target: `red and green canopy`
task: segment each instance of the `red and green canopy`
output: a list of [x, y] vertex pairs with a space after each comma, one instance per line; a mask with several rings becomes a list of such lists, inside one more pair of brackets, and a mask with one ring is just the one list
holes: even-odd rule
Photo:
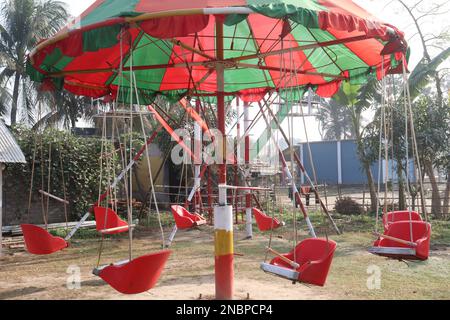
[[[120, 86], [125, 101], [130, 90], [131, 71], [135, 75], [137, 87], [142, 103], [151, 102], [156, 95], [163, 95], [177, 99], [185, 95], [196, 95], [211, 96], [217, 93], [216, 64], [222, 64], [224, 68], [224, 94], [229, 95], [238, 95], [249, 101], [256, 101], [269, 90], [310, 86], [321, 96], [332, 96], [339, 88], [343, 81], [361, 83], [371, 76], [383, 77], [386, 73], [395, 73], [402, 67], [401, 60], [408, 50], [402, 33], [394, 27], [379, 20], [349, 0], [136, 0], [98, 0], [72, 23], [52, 38], [41, 42], [29, 56], [28, 71], [32, 79], [53, 87], [64, 88], [76, 94], [97, 98], [105, 96], [116, 97]], [[224, 59], [217, 59], [215, 19], [224, 19]]]

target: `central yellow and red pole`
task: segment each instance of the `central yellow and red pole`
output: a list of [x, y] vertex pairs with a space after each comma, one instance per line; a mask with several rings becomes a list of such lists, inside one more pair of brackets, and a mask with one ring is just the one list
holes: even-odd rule
[[216, 64], [217, 84], [217, 111], [218, 129], [222, 134], [222, 146], [219, 145], [222, 149], [221, 163], [219, 165], [219, 204], [214, 209], [215, 248], [215, 273], [216, 299], [225, 300], [230, 300], [233, 298], [234, 276], [234, 259], [233, 236], [233, 217], [232, 206], [227, 206], [227, 175], [226, 154], [227, 150], [226, 145], [225, 110], [224, 91], [225, 91], [224, 74], [224, 43], [223, 39], [224, 33], [224, 16], [216, 16], [216, 56], [218, 63]]

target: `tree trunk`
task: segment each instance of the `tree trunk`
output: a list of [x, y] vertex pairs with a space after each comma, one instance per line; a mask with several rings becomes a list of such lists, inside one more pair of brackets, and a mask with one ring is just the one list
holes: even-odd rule
[[377, 203], [378, 201], [377, 196], [377, 192], [374, 181], [372, 173], [369, 165], [365, 164], [364, 167], [367, 176], [369, 189], [370, 193], [371, 203], [371, 212], [376, 213], [377, 207]]
[[11, 114], [10, 119], [11, 121], [11, 125], [15, 125], [17, 122], [17, 118], [18, 100], [19, 94], [20, 78], [20, 74], [16, 71], [15, 76], [13, 91], [12, 103], [11, 110]]
[[450, 211], [450, 174], [450, 170], [448, 170], [447, 175], [447, 183], [444, 197], [443, 212], [444, 217], [446, 217], [449, 215]]
[[70, 117], [71, 125], [72, 129], [75, 129], [76, 127], [76, 119], [77, 121], [76, 117], [72, 116]]
[[436, 178], [434, 174], [434, 169], [432, 163], [428, 161], [426, 161], [425, 166], [426, 171], [429, 177], [432, 189], [432, 204], [431, 213], [439, 218], [442, 214], [441, 200], [440, 196], [438, 184], [436, 180]]
[[406, 210], [406, 203], [405, 190], [405, 186], [403, 176], [403, 167], [401, 159], [397, 159], [397, 170], [398, 186], [399, 190], [398, 191], [399, 200], [398, 207], [399, 210]]

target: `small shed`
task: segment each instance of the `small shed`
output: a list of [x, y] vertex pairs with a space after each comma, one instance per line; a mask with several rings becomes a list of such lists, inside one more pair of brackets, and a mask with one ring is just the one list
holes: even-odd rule
[[3, 171], [5, 167], [5, 164], [12, 163], [26, 163], [25, 157], [21, 149], [17, 143], [13, 136], [4, 123], [0, 118], [0, 258], [2, 254], [2, 244], [3, 208]]

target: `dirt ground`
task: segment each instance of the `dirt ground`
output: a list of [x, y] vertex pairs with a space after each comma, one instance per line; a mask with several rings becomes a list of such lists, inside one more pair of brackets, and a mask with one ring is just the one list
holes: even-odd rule
[[[258, 268], [264, 257], [264, 248], [267, 244], [268, 239], [267, 235], [256, 234], [255, 238], [250, 241], [239, 240], [245, 235], [240, 231], [235, 231], [235, 240], [235, 292], [235, 299], [261, 299], [266, 300], [303, 299], [450, 299], [450, 252], [448, 247], [434, 249], [428, 262], [406, 264], [374, 256], [366, 251], [372, 240], [368, 233], [347, 233], [341, 236], [332, 236], [339, 244], [326, 286], [322, 288], [298, 284], [294, 285], [288, 281], [266, 274]], [[200, 230], [179, 232], [171, 248], [173, 252], [156, 287], [150, 291], [139, 295], [125, 296], [117, 292], [91, 273], [98, 257], [99, 239], [75, 240], [68, 249], [49, 256], [33, 256], [22, 250], [10, 250], [0, 262], [0, 299], [149, 299], [153, 300], [202, 299], [212, 299], [214, 295], [214, 260], [213, 231], [211, 227], [204, 227]], [[125, 235], [123, 238], [110, 239], [105, 242], [102, 258], [102, 265], [127, 258], [128, 241]], [[133, 243], [133, 255], [137, 256], [159, 250], [161, 243], [156, 237], [148, 235], [148, 230], [140, 230], [136, 232], [137, 238]], [[369, 266], [374, 266], [380, 270], [380, 288], [369, 289], [367, 285], [370, 281]], [[68, 271], [80, 269], [80, 289], [70, 289], [71, 276]], [[275, 237], [273, 246], [283, 252], [289, 251], [292, 242]]]

